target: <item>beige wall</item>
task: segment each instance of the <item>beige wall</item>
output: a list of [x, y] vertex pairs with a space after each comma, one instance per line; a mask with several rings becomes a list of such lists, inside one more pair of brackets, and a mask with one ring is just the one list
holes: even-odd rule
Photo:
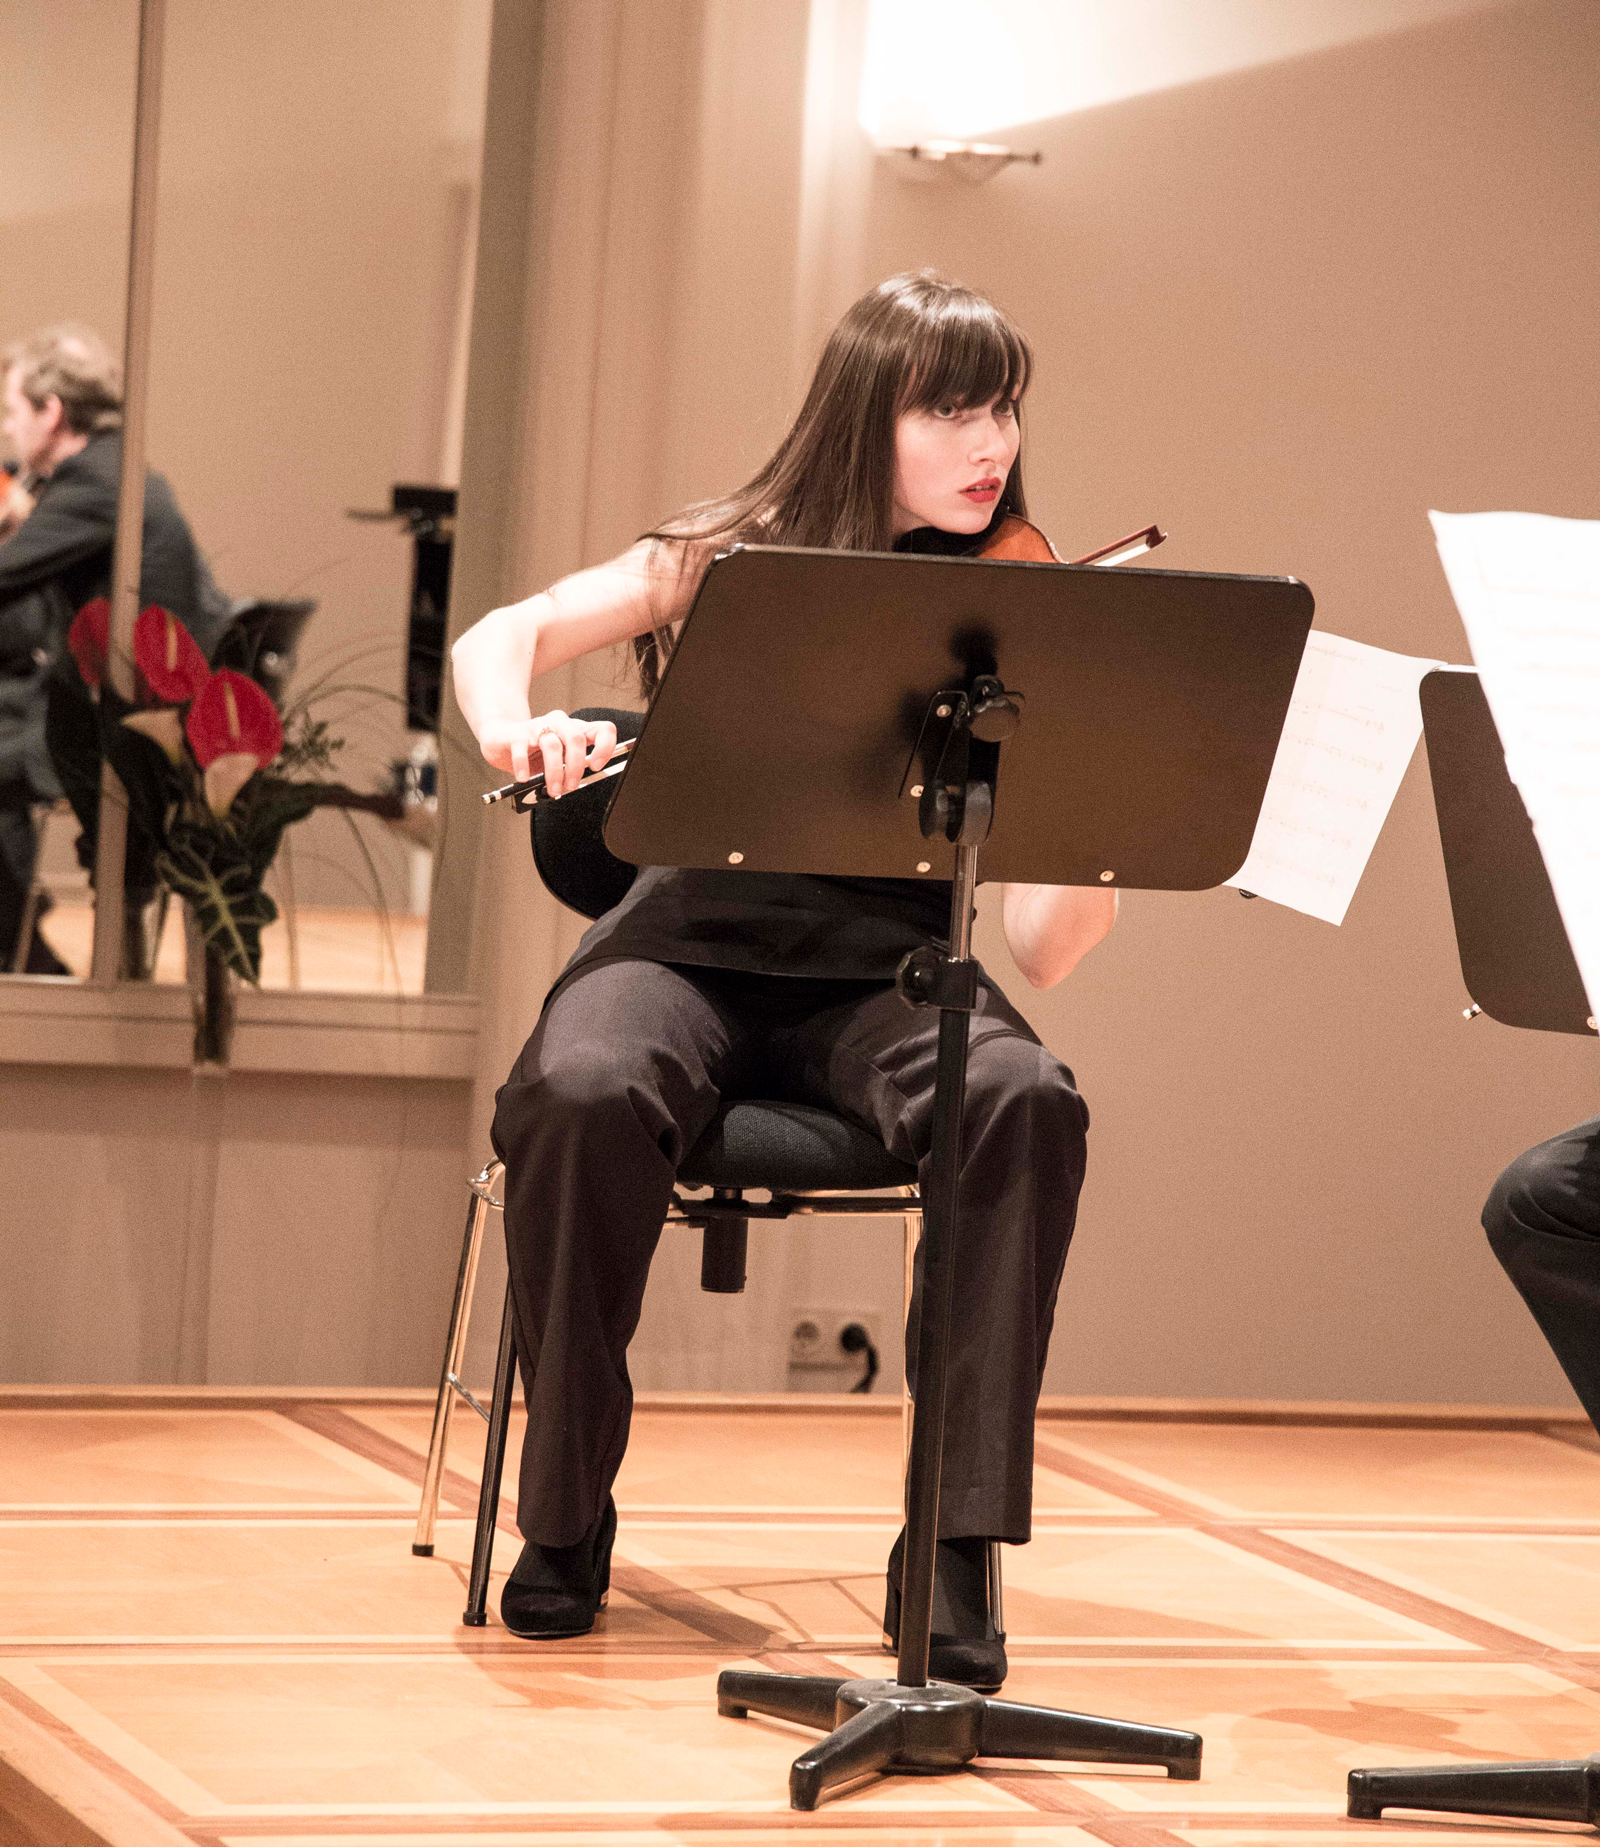
[[0, 66], [8, 75], [8, 104], [0, 121], [0, 341], [21, 337], [37, 326], [65, 318], [87, 320], [120, 346], [125, 305], [128, 214], [138, 42], [138, 0], [100, 0], [92, 7], [47, 8], [16, 5], [0, 8]]
[[[1535, 0], [1474, 11], [1007, 131], [1048, 158], [977, 190], [909, 185], [871, 154], [853, 123], [862, 8], [688, 0], [674, 9], [557, 6], [553, 82], [569, 85], [546, 124], [544, 183], [571, 214], [542, 231], [540, 376], [576, 419], [529, 401], [521, 592], [614, 545], [680, 500], [746, 474], [779, 435], [823, 327], [858, 289], [901, 266], [934, 263], [999, 296], [1033, 334], [1041, 369], [1026, 421], [1035, 512], [1063, 544], [1092, 543], [1155, 517], [1172, 530], [1171, 566], [1294, 573], [1312, 584], [1324, 628], [1402, 651], [1463, 659], [1465, 646], [1431, 547], [1425, 510], [1509, 505], [1593, 514], [1600, 134], [1588, 81], [1600, 52], [1600, 14], [1583, 0]], [[1597, 1108], [1594, 1046], [1467, 1023], [1424, 771], [1419, 757], [1342, 930], [1233, 895], [1128, 894], [1118, 931], [1063, 988], [1041, 996], [1008, 982], [1051, 1046], [1076, 1067], [1094, 1113], [1090, 1176], [1047, 1383], [1055, 1391], [1560, 1402], [1566, 1387], [1475, 1228], [1487, 1184], [1517, 1150]], [[899, 1292], [891, 1239], [782, 1233], [736, 1313], [695, 1299], [688, 1244], [660, 1259], [635, 1354], [641, 1383], [774, 1383], [795, 1305], [856, 1300], [891, 1315]], [[536, 908], [517, 827], [493, 841], [501, 903], [479, 1119], [576, 928]], [[1003, 977], [1007, 960], [986, 915], [983, 951]]]
[[[304, 594], [320, 600], [304, 646], [301, 682], [339, 663], [338, 678], [380, 690], [325, 699], [319, 710], [347, 740], [339, 772], [358, 787], [372, 787], [412, 742], [393, 697], [402, 691], [411, 544], [396, 528], [352, 523], [346, 509], [387, 507], [392, 481], [440, 482], [453, 451], [448, 419], [465, 232], [475, 200], [480, 121], [461, 101], [481, 79], [487, 0], [401, 0], [331, 7], [314, 0], [168, 0], [149, 445], [152, 460], [169, 475], [222, 584], [234, 595]], [[302, 903], [370, 903], [374, 879], [343, 818], [327, 812], [295, 830], [296, 891]], [[391, 908], [406, 908], [406, 849], [377, 822], [357, 824]]]
[[437, 1378], [461, 1224], [461, 1158], [470, 1092], [458, 1082], [233, 1072], [224, 1078], [195, 1079], [182, 1071], [9, 1064], [0, 1071], [0, 1165], [6, 1199], [0, 1231], [7, 1283], [0, 1301], [0, 1379], [34, 1383], [427, 1384]]
[[[1293, 572], [1314, 588], [1320, 626], [1389, 648], [1462, 661], [1467, 651], [1431, 543], [1425, 510], [1512, 506], [1593, 518], [1600, 365], [1591, 305], [1600, 287], [1600, 124], [1585, 75], [1600, 56], [1600, 13], [1581, 3], [1508, 6], [1016, 131], [1048, 154], [1043, 170], [1006, 176], [997, 197], [942, 197], [881, 180], [873, 199], [879, 267], [930, 259], [976, 277], [1016, 309], [1045, 361], [1028, 431], [1037, 510], [1050, 529], [1076, 544], [1158, 517], [1175, 535], [1162, 560], [1176, 566]], [[1484, 1247], [1475, 1219], [1490, 1180], [1519, 1149], [1600, 1107], [1594, 1045], [1461, 1020], [1462, 992], [1421, 756], [1341, 930], [1224, 893], [1197, 900], [1130, 894], [1118, 933], [1066, 987], [1029, 1004], [1043, 1035], [1077, 1067], [1096, 1115], [1090, 1184], [1049, 1383], [1058, 1389], [1497, 1400], [1560, 1396], [1559, 1375]]]

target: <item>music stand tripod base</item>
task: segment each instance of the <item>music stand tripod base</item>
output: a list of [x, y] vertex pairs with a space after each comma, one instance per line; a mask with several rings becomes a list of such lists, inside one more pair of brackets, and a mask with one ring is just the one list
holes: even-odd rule
[[1377, 1820], [1387, 1808], [1482, 1815], [1516, 1819], [1600, 1823], [1600, 1753], [1578, 1760], [1362, 1769], [1350, 1771], [1347, 1786], [1347, 1813], [1351, 1818]]
[[937, 804], [924, 797], [920, 821], [925, 838], [941, 833], [958, 848], [952, 889], [950, 953], [927, 946], [905, 957], [896, 984], [909, 1006], [937, 1006], [940, 1018], [930, 1176], [924, 1194], [923, 1285], [918, 1350], [922, 1357], [913, 1416], [897, 1676], [892, 1680], [780, 1675], [747, 1670], [724, 1670], [718, 1678], [718, 1714], [741, 1718], [755, 1712], [822, 1728], [829, 1733], [794, 1760], [790, 1778], [791, 1807], [811, 1811], [827, 1789], [879, 1772], [952, 1772], [978, 1757], [1162, 1765], [1174, 1779], [1197, 1780], [1203, 1740], [1196, 1734], [1003, 1701], [928, 1676], [951, 1304], [951, 1247], [954, 1239], [970, 1020], [977, 998], [977, 965], [969, 954], [979, 846], [989, 833], [1000, 745], [1020, 724], [1020, 701], [995, 677], [979, 675], [969, 695], [955, 690], [937, 695], [929, 714], [962, 729], [959, 778], [941, 782]]
[[1173, 1779], [1198, 1780], [1203, 1742], [1198, 1734], [1118, 1721], [986, 1697], [969, 1688], [935, 1680], [916, 1688], [888, 1680], [790, 1676], [729, 1669], [718, 1675], [718, 1714], [746, 1718], [751, 1711], [828, 1729], [829, 1733], [795, 1760], [789, 1777], [792, 1808], [814, 1810], [824, 1790], [872, 1773], [944, 1773], [958, 1770], [977, 1757], [1164, 1766]]

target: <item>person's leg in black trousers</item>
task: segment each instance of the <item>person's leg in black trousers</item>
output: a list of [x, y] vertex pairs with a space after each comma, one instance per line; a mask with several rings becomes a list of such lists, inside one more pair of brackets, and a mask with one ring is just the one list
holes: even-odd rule
[[[1597, 1117], [1534, 1147], [1513, 1161], [1494, 1184], [1481, 1216], [1493, 1251], [1524, 1298], [1590, 1418], [1600, 1429], [1600, 1121]], [[1377, 1821], [1386, 1808], [1577, 1821], [1593, 1817], [1590, 1760], [1509, 1762], [1351, 1770], [1346, 1808], [1352, 1817]]]
[[[971, 1028], [955, 1263], [940, 1524], [941, 1538], [980, 1536], [1025, 1542], [1030, 1532], [1034, 1417], [1061, 1278], [1085, 1170], [1088, 1114], [1069, 1070], [1049, 1053], [997, 989], [985, 983]], [[936, 1008], [909, 1009], [892, 988], [883, 987], [778, 1034], [770, 1052], [786, 1095], [831, 1107], [875, 1130], [892, 1154], [919, 1165], [923, 1185], [928, 1182], [939, 1018]], [[918, 1296], [914, 1293], [907, 1320], [908, 1375], [915, 1386]]]
[[1600, 1118], [1595, 1118], [1532, 1148], [1511, 1164], [1497, 1181], [1484, 1208], [1483, 1222], [1494, 1252], [1527, 1303], [1591, 1420], [1600, 1428]]
[[[996, 989], [985, 984], [971, 1026], [952, 1275], [952, 1304], [930, 1663], [934, 1676], [997, 1692], [1007, 1676], [1005, 1639], [988, 1593], [988, 1540], [1025, 1542], [1030, 1532], [1034, 1416], [1060, 1282], [1084, 1171], [1087, 1115], [1069, 1071], [1050, 1055]], [[795, 1095], [827, 1104], [875, 1129], [890, 1151], [919, 1165], [920, 1184], [928, 1186], [940, 1016], [935, 1008], [909, 1012], [893, 989], [881, 989], [778, 1036], [775, 1048]], [[891, 1645], [898, 1643], [903, 1535], [890, 1554], [884, 1628]], [[907, 1374], [915, 1388], [922, 1271], [920, 1260], [907, 1323]]]
[[504, 1215], [518, 1348], [528, 1414], [519, 1488], [518, 1525], [525, 1538], [552, 1548], [579, 1542], [600, 1516], [626, 1446], [632, 1401], [626, 1358], [678, 1167], [748, 1060], [748, 1034], [735, 1013], [684, 972], [649, 961], [619, 960], [590, 965], [556, 990], [498, 1098], [492, 1141], [506, 1168]]
[[0, 784], [0, 971], [11, 971], [26, 902], [33, 875], [37, 842], [31, 816], [31, 793], [26, 783], [19, 781]]
[[[12, 969], [37, 859], [37, 836], [33, 819], [34, 794], [29, 784], [21, 780], [0, 785], [0, 973]], [[24, 973], [57, 976], [72, 974], [70, 967], [57, 955], [37, 926], [51, 904], [46, 895], [39, 902], [24, 962]]]
[[[764, 1095], [820, 1103], [862, 1122], [908, 1163], [928, 1160], [938, 1031], [937, 1010], [909, 1010], [886, 982], [813, 982], [620, 960], [587, 968], [557, 990], [498, 1100], [493, 1141], [507, 1167], [505, 1223], [528, 1420], [519, 1491], [519, 1527], [533, 1547], [562, 1551], [552, 1570], [580, 1577], [592, 1567], [627, 1438], [632, 1399], [625, 1358], [679, 1163], [726, 1097]], [[971, 1032], [941, 1537], [1029, 1537], [1033, 1414], [1084, 1163], [1086, 1112], [1067, 1073], [995, 990], [985, 987]]]

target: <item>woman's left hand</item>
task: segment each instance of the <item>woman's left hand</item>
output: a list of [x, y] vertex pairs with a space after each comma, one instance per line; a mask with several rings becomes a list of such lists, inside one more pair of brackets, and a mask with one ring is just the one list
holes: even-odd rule
[[1105, 938], [1115, 922], [1118, 905], [1116, 889], [1101, 887], [1077, 887], [1014, 883], [1003, 885], [1003, 924], [1008, 946], [1021, 972], [1034, 987], [1047, 988], [1063, 980], [1089, 950]]

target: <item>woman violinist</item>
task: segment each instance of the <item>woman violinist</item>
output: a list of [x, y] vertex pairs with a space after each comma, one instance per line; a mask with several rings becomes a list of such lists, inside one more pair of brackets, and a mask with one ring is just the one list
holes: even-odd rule
[[[948, 933], [948, 883], [642, 868], [626, 898], [588, 931], [498, 1098], [493, 1142], [506, 1167], [505, 1223], [528, 1416], [517, 1516], [526, 1544], [501, 1598], [512, 1632], [541, 1639], [587, 1632], [605, 1596], [616, 1517], [610, 1490], [625, 1448], [633, 1399], [625, 1359], [679, 1162], [727, 1097], [785, 1098], [831, 1109], [868, 1127], [908, 1164], [929, 1156], [938, 1013], [904, 1007], [892, 979], [906, 950]], [[631, 640], [648, 698], [711, 555], [734, 541], [885, 551], [1053, 554], [1024, 518], [1018, 410], [1031, 367], [1026, 340], [996, 306], [928, 272], [894, 277], [859, 300], [832, 330], [798, 419], [767, 465], [737, 493], [687, 510], [620, 556], [484, 618], [454, 646], [455, 693], [489, 763], [520, 780], [541, 767], [555, 797], [611, 756], [614, 728], [529, 709], [529, 680], [594, 649]], [[932, 1657], [934, 1675], [992, 1689], [1005, 1678], [1005, 1652], [987, 1609], [986, 1541], [1026, 1542], [1030, 1531], [1033, 1421], [1058, 1288], [1084, 1171], [1087, 1113], [1071, 1078], [986, 976], [971, 1027]], [[1060, 981], [1113, 925], [1116, 894], [1102, 889], [1005, 886], [1003, 928], [1017, 965], [1040, 988]], [[888, 1634], [898, 1630], [899, 1542], [889, 1561]]]

